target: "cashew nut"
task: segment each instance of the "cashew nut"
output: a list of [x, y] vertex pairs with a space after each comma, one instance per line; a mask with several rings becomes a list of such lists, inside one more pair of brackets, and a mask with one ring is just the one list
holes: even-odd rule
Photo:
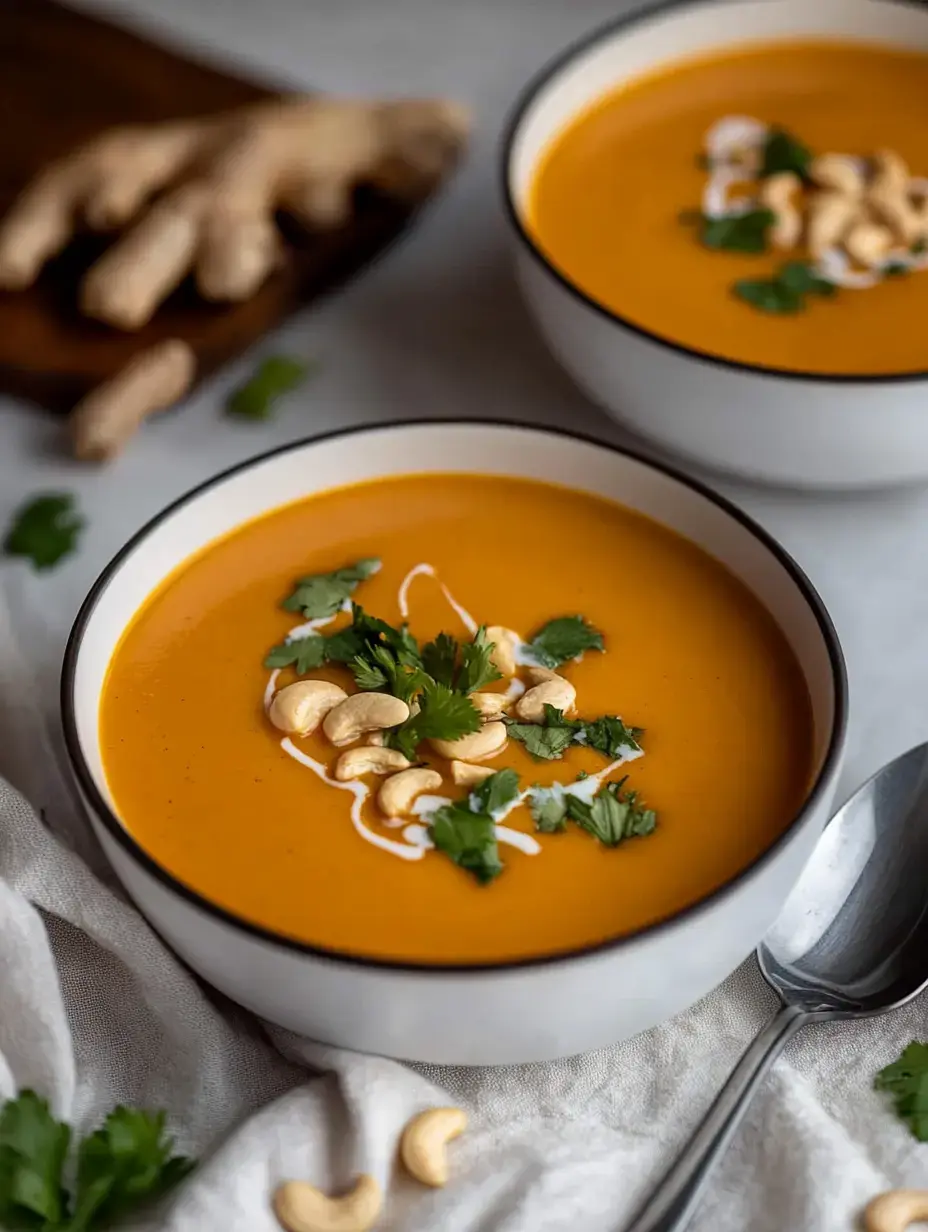
[[833, 192], [823, 192], [813, 197], [808, 210], [807, 245], [813, 258], [818, 259], [825, 250], [840, 243], [851, 224], [860, 216], [861, 204], [857, 198]]
[[848, 232], [843, 242], [845, 250], [852, 260], [866, 268], [871, 268], [879, 264], [886, 256], [892, 245], [892, 235], [888, 228], [877, 223], [863, 221], [854, 224]]
[[864, 1213], [864, 1226], [868, 1232], [902, 1232], [914, 1222], [928, 1218], [928, 1190], [899, 1189], [887, 1192], [873, 1199], [867, 1206]]
[[861, 167], [853, 160], [844, 155], [836, 154], [827, 154], [815, 158], [809, 166], [809, 175], [813, 182], [822, 188], [846, 197], [860, 198], [864, 189], [864, 176]]
[[521, 697], [516, 706], [516, 715], [527, 722], [539, 723], [544, 720], [546, 705], [566, 713], [573, 708], [576, 698], [576, 691], [573, 685], [561, 676], [532, 687]]
[[504, 693], [478, 693], [470, 694], [470, 700], [484, 722], [499, 719], [508, 705], [510, 700]]
[[530, 666], [525, 669], [525, 674], [530, 683], [534, 685], [544, 683], [549, 681], [562, 679], [557, 672], [545, 667], [539, 666]]
[[461, 1134], [467, 1126], [467, 1115], [462, 1109], [451, 1107], [440, 1107], [426, 1110], [412, 1119], [405, 1128], [400, 1142], [400, 1156], [408, 1172], [422, 1184], [437, 1188], [446, 1185], [448, 1178], [447, 1143]]
[[890, 228], [895, 239], [904, 244], [911, 244], [919, 235], [919, 216], [908, 196], [909, 171], [905, 162], [895, 151], [885, 150], [878, 153], [874, 161], [875, 173], [867, 195], [867, 202], [876, 218]]
[[485, 631], [486, 641], [494, 644], [490, 657], [490, 661], [503, 676], [511, 676], [515, 674], [517, 667], [515, 652], [521, 640], [516, 632], [505, 627], [499, 626], [488, 626]]
[[423, 792], [434, 791], [442, 785], [442, 776], [431, 768], [403, 768], [399, 773], [393, 774], [382, 784], [377, 796], [378, 805], [387, 818], [400, 817], [410, 812], [416, 797]]
[[503, 751], [506, 746], [508, 737], [505, 724], [501, 721], [491, 721], [484, 724], [477, 732], [466, 735], [456, 740], [444, 740], [434, 739], [430, 741], [432, 747], [443, 757], [465, 761], [482, 761], [491, 759]]
[[382, 731], [374, 731], [367, 736], [366, 743], [367, 745], [373, 747], [383, 747], [385, 739], [384, 735]]
[[268, 712], [269, 719], [278, 729], [287, 733], [303, 736], [313, 733], [332, 709], [348, 698], [346, 692], [337, 685], [321, 680], [300, 680], [283, 688], [275, 694]]
[[281, 1225], [289, 1232], [368, 1232], [374, 1225], [381, 1211], [382, 1199], [380, 1188], [376, 1180], [368, 1175], [361, 1175], [348, 1193], [334, 1199], [307, 1182], [289, 1181], [278, 1186], [273, 1197], [274, 1211]]
[[475, 786], [492, 775], [494, 771], [491, 767], [474, 765], [464, 761], [454, 760], [451, 764], [451, 776], [455, 785], [469, 788]]
[[334, 776], [337, 781], [344, 782], [356, 779], [366, 774], [386, 775], [405, 770], [412, 764], [403, 754], [394, 749], [365, 745], [348, 750], [340, 755], [335, 765]]
[[760, 204], [774, 213], [775, 221], [769, 232], [769, 238], [774, 247], [781, 249], [791, 249], [797, 246], [801, 237], [803, 222], [802, 215], [796, 203], [796, 197], [802, 187], [798, 176], [791, 172], [783, 172], [771, 176], [764, 180], [760, 192]]
[[372, 692], [365, 692], [352, 695], [343, 700], [326, 714], [323, 724], [323, 731], [333, 745], [342, 746], [352, 743], [364, 733], [394, 727], [406, 721], [410, 714], [410, 708], [405, 702], [388, 694]]

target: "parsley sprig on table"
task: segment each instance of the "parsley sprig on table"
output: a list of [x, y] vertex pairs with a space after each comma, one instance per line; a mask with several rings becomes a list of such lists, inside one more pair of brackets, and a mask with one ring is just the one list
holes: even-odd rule
[[84, 527], [84, 521], [77, 512], [75, 498], [68, 493], [50, 493], [35, 497], [17, 510], [3, 540], [2, 549], [5, 555], [29, 558], [36, 571], [48, 570], [75, 551], [80, 534]]
[[[172, 1152], [172, 1141], [165, 1133], [163, 1112], [154, 1114], [120, 1106], [109, 1114], [100, 1129], [78, 1142], [74, 1169], [69, 1165], [70, 1128], [52, 1115], [47, 1102], [28, 1089], [0, 1108], [0, 1226], [8, 1229], [39, 1232], [93, 1232], [114, 1226], [123, 1218], [165, 1195], [187, 1176], [195, 1162]], [[73, 1185], [65, 1182], [73, 1175]]]
[[906, 1047], [897, 1061], [887, 1066], [877, 1074], [874, 1084], [877, 1090], [886, 1092], [891, 1096], [896, 1114], [908, 1127], [915, 1138], [922, 1142], [928, 1141], [928, 1044], [914, 1041]]
[[443, 806], [429, 817], [430, 834], [436, 848], [460, 867], [471, 873], [480, 884], [487, 884], [502, 872], [503, 866], [499, 856], [493, 815], [519, 796], [519, 778], [513, 770], [506, 769], [489, 776], [462, 800]]
[[628, 726], [617, 716], [603, 716], [594, 720], [570, 719], [554, 707], [546, 705], [542, 724], [523, 723], [510, 719], [505, 719], [509, 736], [523, 744], [527, 752], [538, 760], [555, 760], [563, 757], [570, 745], [581, 745], [592, 748], [613, 760], [631, 751], [640, 751], [639, 739], [643, 729]]

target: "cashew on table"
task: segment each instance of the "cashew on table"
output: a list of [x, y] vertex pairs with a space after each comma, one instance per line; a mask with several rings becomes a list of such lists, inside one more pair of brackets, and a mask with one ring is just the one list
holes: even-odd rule
[[[204, 119], [114, 129], [48, 167], [20, 196], [0, 226], [0, 289], [13, 291], [31, 285], [47, 261], [67, 244], [77, 226], [123, 232], [86, 274], [78, 294], [82, 313], [119, 329], [133, 331], [149, 321], [164, 298], [191, 272], [203, 298], [221, 303], [242, 300], [253, 294], [284, 257], [274, 213], [282, 209], [312, 229], [324, 229], [343, 223], [351, 211], [352, 190], [363, 182], [392, 195], [413, 200], [434, 184], [453, 162], [467, 135], [467, 118], [461, 106], [441, 100], [372, 101], [290, 96]], [[181, 398], [194, 379], [192, 353], [178, 363], [176, 339], [173, 354], [135, 357], [136, 371], [128, 399], [121, 374], [91, 394], [93, 410], [81, 414], [75, 446], [84, 456], [105, 457], [115, 452], [147, 414]], [[185, 385], [179, 389], [178, 372], [190, 368]], [[130, 403], [123, 423], [116, 405]]]

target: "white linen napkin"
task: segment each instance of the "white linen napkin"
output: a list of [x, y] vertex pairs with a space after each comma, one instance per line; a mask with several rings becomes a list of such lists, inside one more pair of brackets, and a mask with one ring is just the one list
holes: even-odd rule
[[[752, 963], [690, 1012], [623, 1045], [560, 1062], [494, 1069], [414, 1067], [313, 1044], [259, 1022], [198, 983], [151, 931], [114, 883], [62, 772], [59, 739], [29, 700], [33, 692], [0, 607], [0, 763], [46, 805], [44, 820], [0, 778], [0, 1099], [28, 1085], [51, 1099], [58, 1114], [86, 1133], [119, 1101], [167, 1110], [180, 1147], [203, 1157], [201, 1166], [166, 1209], [132, 1225], [136, 1232], [275, 1232], [270, 1193], [280, 1180], [299, 1177], [326, 1188], [345, 1186], [358, 1171], [372, 1172], [389, 1192], [380, 1228], [387, 1232], [537, 1232], [574, 1228], [589, 1232], [617, 1232], [692, 1131], [745, 1044], [774, 1005]], [[912, 1039], [927, 1036], [923, 1001], [889, 1017], [862, 1024], [810, 1028], [794, 1041], [753, 1105], [692, 1226], [695, 1232], [850, 1232], [861, 1205], [885, 1187], [928, 1185], [928, 1147], [917, 1144], [872, 1089], [872, 1076]], [[423, 1106], [449, 1102], [467, 1107], [472, 1127], [453, 1147], [453, 1179], [444, 1191], [425, 1191], [394, 1166], [398, 1136], [407, 1119]]]

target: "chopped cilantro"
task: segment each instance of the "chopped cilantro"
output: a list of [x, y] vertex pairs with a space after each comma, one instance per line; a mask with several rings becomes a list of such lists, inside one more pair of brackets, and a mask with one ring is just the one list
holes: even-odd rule
[[806, 308], [806, 295], [813, 294], [826, 298], [835, 295], [836, 289], [834, 284], [818, 276], [809, 264], [802, 262], [793, 262], [785, 264], [776, 276], [770, 279], [740, 280], [733, 285], [733, 294], [760, 310], [771, 314], [782, 315], [798, 313]]
[[911, 255], [917, 256], [925, 253], [928, 242], [924, 238], [920, 238], [913, 243], [910, 248]]
[[541, 833], [553, 833], [560, 832], [566, 829], [567, 819], [567, 801], [563, 794], [548, 791], [544, 789], [540, 789], [529, 796], [529, 806], [537, 831]]
[[520, 742], [533, 757], [542, 760], [554, 760], [562, 757], [571, 744], [585, 745], [614, 760], [626, 753], [640, 749], [638, 738], [642, 734], [641, 729], [627, 726], [616, 716], [603, 716], [594, 720], [567, 719], [562, 712], [551, 706], [546, 706], [542, 724], [526, 724], [504, 718], [509, 736]]
[[905, 276], [910, 272], [910, 268], [900, 262], [891, 262], [882, 267], [881, 274], [886, 278], [893, 278]]
[[361, 651], [362, 643], [350, 626], [330, 635], [313, 633], [281, 643], [272, 648], [264, 660], [264, 666], [271, 668], [281, 668], [293, 665], [297, 673], [302, 675], [327, 663], [347, 663]]
[[419, 711], [411, 715], [405, 723], [387, 733], [386, 738], [388, 745], [399, 750], [409, 759], [414, 760], [417, 747], [424, 739], [455, 740], [479, 730], [481, 723], [480, 715], [468, 698], [455, 692], [448, 686], [426, 678], [426, 682], [418, 696]]
[[502, 872], [493, 820], [488, 814], [472, 812], [467, 802], [443, 806], [430, 817], [430, 834], [436, 849], [446, 855], [455, 863], [470, 873], [482, 884], [488, 883]]
[[928, 1045], [914, 1040], [906, 1047], [897, 1061], [887, 1066], [877, 1074], [874, 1084], [877, 1090], [887, 1092], [892, 1098], [896, 1115], [906, 1124], [915, 1138], [922, 1142], [928, 1141]]
[[473, 789], [470, 798], [477, 806], [477, 811], [492, 815], [511, 804], [519, 795], [519, 777], [513, 769], [504, 769], [489, 776]]
[[610, 760], [614, 760], [630, 750], [635, 752], [641, 748], [638, 739], [642, 734], [642, 729], [626, 726], [620, 718], [608, 715], [591, 721], [581, 721], [581, 735], [577, 741], [603, 754]]
[[164, 1195], [187, 1175], [194, 1164], [186, 1158], [172, 1155], [172, 1142], [164, 1133], [164, 1116], [119, 1106], [109, 1114], [102, 1127], [78, 1145], [73, 1196], [68, 1193], [64, 1179], [73, 1174], [67, 1160], [71, 1135], [68, 1126], [54, 1119], [46, 1101], [26, 1089], [0, 1109], [0, 1222], [4, 1227], [45, 1232], [98, 1232]]
[[358, 583], [372, 576], [380, 567], [380, 561], [373, 557], [327, 574], [312, 575], [300, 579], [292, 593], [282, 604], [284, 610], [302, 613], [306, 620], [323, 619], [334, 615], [346, 604]]
[[364, 691], [385, 690], [407, 703], [411, 702], [420, 689], [430, 684], [432, 679], [420, 668], [398, 660], [395, 649], [383, 644], [375, 644], [366, 646], [364, 651], [353, 658], [350, 665], [358, 688]]
[[495, 644], [487, 641], [485, 628], [480, 628], [472, 641], [461, 644], [449, 634], [441, 633], [422, 649], [422, 661], [424, 669], [432, 678], [459, 693], [468, 694], [502, 677], [490, 660]]
[[607, 784], [590, 803], [568, 792], [566, 798], [567, 816], [605, 845], [614, 847], [627, 838], [647, 836], [654, 832], [657, 823], [656, 812], [640, 806], [637, 792], [623, 792], [622, 788], [626, 780]]
[[530, 641], [528, 648], [532, 656], [539, 665], [553, 669], [589, 650], [603, 651], [604, 647], [603, 635], [589, 624], [582, 616], [576, 615], [554, 619], [541, 628]]
[[422, 663], [426, 672], [438, 683], [453, 687], [457, 669], [457, 660], [459, 647], [457, 639], [443, 632], [422, 648]]
[[773, 127], [769, 132], [763, 147], [760, 177], [765, 178], [785, 172], [792, 172], [804, 181], [808, 181], [810, 166], [813, 156], [810, 150], [794, 136], [785, 130]]
[[14, 515], [3, 542], [3, 554], [29, 558], [36, 572], [50, 569], [75, 550], [84, 522], [76, 511], [75, 499], [71, 494], [57, 493], [38, 496], [21, 506]]
[[227, 403], [228, 414], [241, 418], [259, 421], [267, 420], [271, 417], [273, 406], [278, 399], [303, 383], [310, 372], [310, 365], [291, 357], [279, 355], [265, 358], [250, 379], [231, 394]]
[[776, 220], [775, 214], [768, 209], [760, 208], [751, 210], [743, 214], [715, 218], [704, 216], [700, 233], [700, 240], [703, 245], [712, 249], [753, 254], [764, 253], [767, 249], [767, 232]]

